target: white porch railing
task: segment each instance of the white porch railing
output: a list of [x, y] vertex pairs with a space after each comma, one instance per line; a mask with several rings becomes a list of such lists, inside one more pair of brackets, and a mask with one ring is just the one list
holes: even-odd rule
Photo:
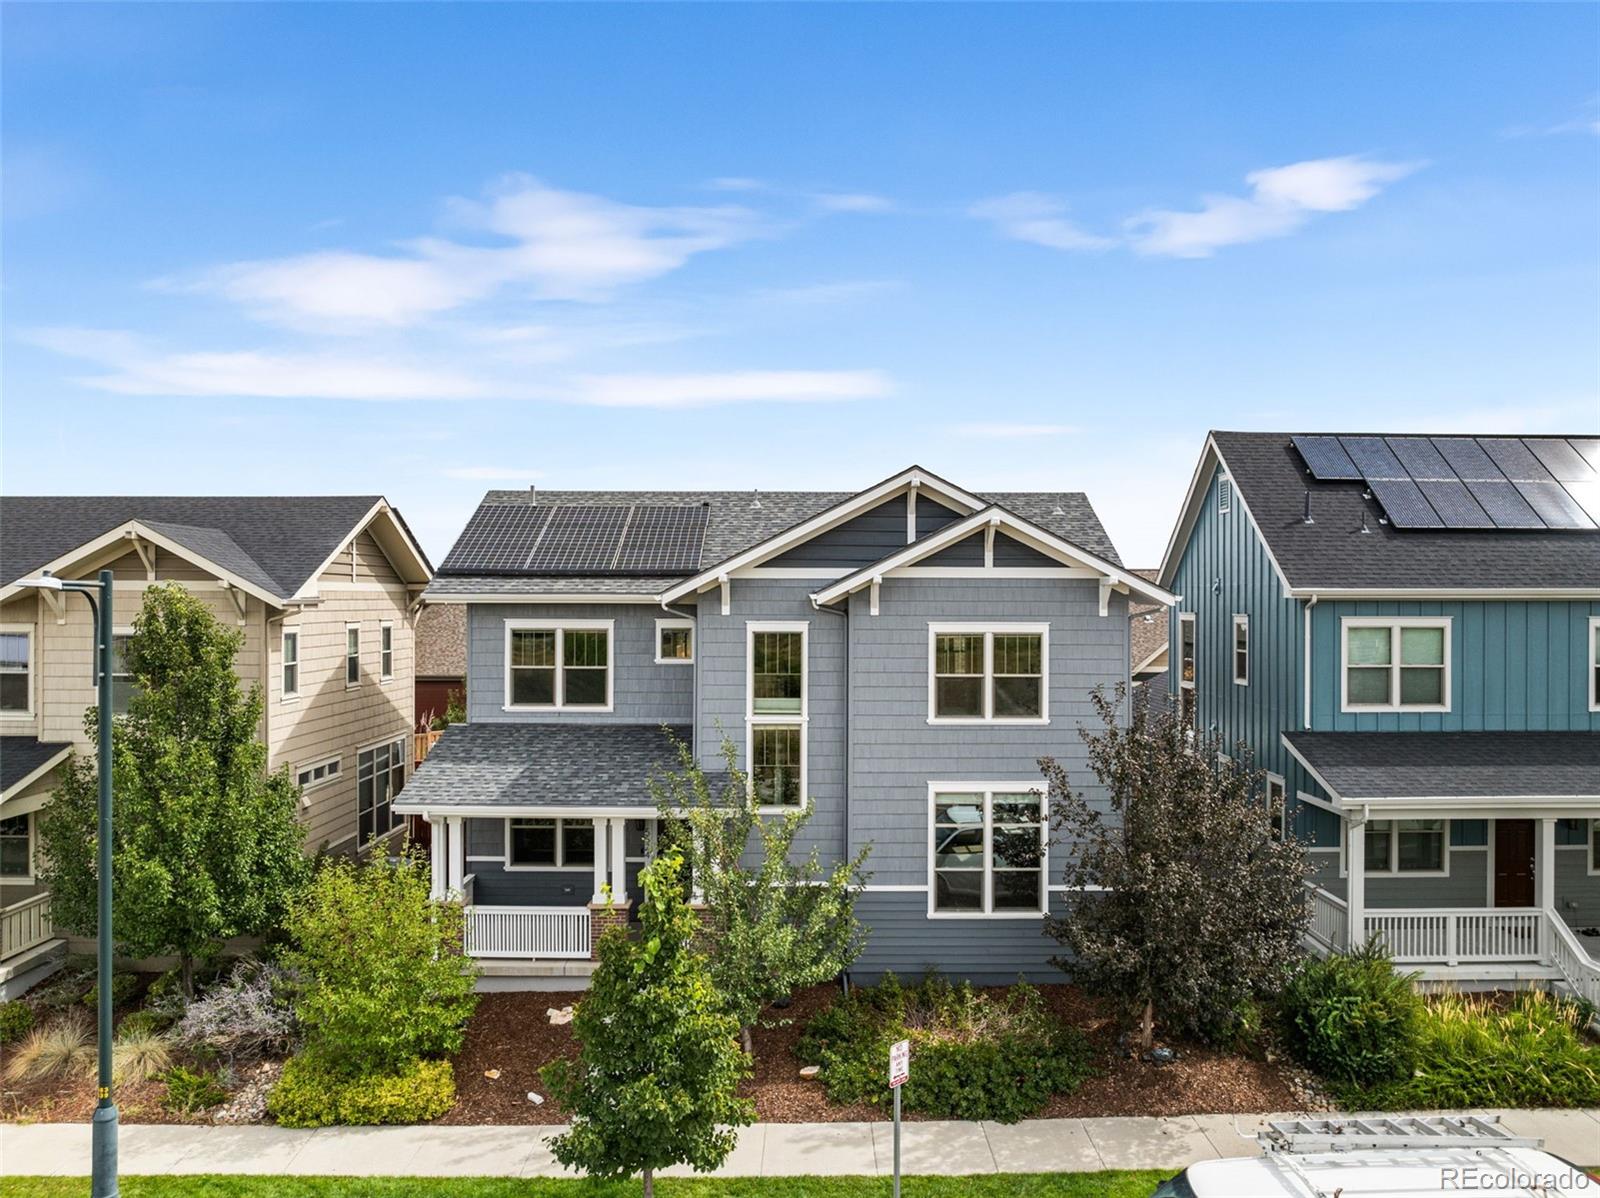
[[53, 938], [54, 934], [50, 895], [46, 892], [0, 910], [0, 961]]
[[1325, 949], [1332, 951], [1342, 950], [1348, 942], [1348, 907], [1344, 900], [1324, 890], [1308, 884], [1307, 888], [1310, 907], [1309, 935]]
[[469, 956], [489, 958], [588, 958], [591, 950], [590, 912], [584, 907], [534, 908], [533, 907], [465, 906], [465, 951]]
[[1558, 917], [1551, 917], [1552, 962], [1560, 970], [1568, 984], [1579, 996], [1600, 1008], [1600, 963], [1591, 957], [1565, 922]]
[[1365, 921], [1367, 935], [1375, 935], [1398, 964], [1436, 964], [1536, 962], [1541, 960], [1541, 933], [1544, 913], [1536, 908], [1509, 909], [1368, 909]]

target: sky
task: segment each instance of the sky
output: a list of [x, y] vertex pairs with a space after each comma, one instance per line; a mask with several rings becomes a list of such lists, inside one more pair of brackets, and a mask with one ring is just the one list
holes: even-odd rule
[[916, 462], [967, 489], [1086, 491], [1127, 564], [1157, 564], [1208, 429], [1590, 432], [1600, 426], [1600, 5], [203, 5], [6, 4], [0, 7], [0, 487], [6, 493], [384, 493], [439, 561], [487, 488], [859, 489]]

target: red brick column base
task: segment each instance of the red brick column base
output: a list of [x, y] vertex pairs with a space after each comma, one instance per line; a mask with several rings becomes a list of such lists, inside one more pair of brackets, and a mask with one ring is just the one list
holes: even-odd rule
[[611, 903], [589, 903], [591, 923], [591, 945], [590, 960], [598, 960], [598, 949], [602, 935], [608, 930], [614, 927], [619, 927], [626, 931], [628, 925], [631, 906], [630, 900]]

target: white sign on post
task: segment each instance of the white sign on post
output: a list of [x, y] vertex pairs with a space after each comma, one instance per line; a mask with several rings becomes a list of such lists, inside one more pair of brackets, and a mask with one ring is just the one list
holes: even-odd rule
[[896, 1088], [904, 1084], [909, 1078], [910, 1040], [903, 1040], [893, 1044], [890, 1049], [889, 1070], [889, 1084], [891, 1088]]

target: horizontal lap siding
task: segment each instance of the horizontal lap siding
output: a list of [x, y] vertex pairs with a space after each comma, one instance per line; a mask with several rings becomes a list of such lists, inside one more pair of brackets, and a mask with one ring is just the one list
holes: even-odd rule
[[[868, 932], [865, 949], [850, 970], [853, 980], [871, 982], [888, 971], [912, 980], [930, 971], [981, 984], [1005, 984], [1023, 977], [1030, 981], [1065, 982], [1065, 975], [1049, 963], [1052, 956], [1061, 952], [1061, 946], [1046, 934], [1044, 919], [1008, 920], [929, 920], [926, 892], [866, 892], [858, 898], [855, 911]], [[1061, 900], [1057, 895], [1051, 909], [1061, 911]]]
[[[1448, 875], [1440, 877], [1367, 873], [1365, 883], [1365, 901], [1369, 909], [1414, 908], [1482, 908], [1491, 904], [1488, 888], [1488, 851], [1482, 848], [1472, 849], [1453, 848], [1450, 853]], [[1346, 892], [1346, 879], [1338, 876], [1340, 853], [1319, 853], [1310, 858], [1318, 870], [1313, 882], [1342, 898]]]
[[[1343, 601], [1320, 604], [1313, 614], [1313, 726], [1320, 731], [1600, 731], [1600, 713], [1588, 711], [1588, 620], [1600, 614], [1600, 602], [1470, 601]], [[1341, 713], [1341, 621], [1350, 616], [1450, 616], [1451, 711], [1443, 713]]]
[[[655, 619], [668, 615], [655, 604], [472, 604], [468, 606], [468, 701], [470, 722], [495, 722], [662, 723], [687, 724], [692, 722], [694, 667], [680, 664], [656, 665]], [[505, 620], [533, 619], [558, 623], [565, 619], [615, 620], [612, 648], [613, 712], [577, 710], [541, 712], [505, 711]]]
[[467, 873], [474, 875], [473, 902], [487, 906], [588, 906], [593, 896], [593, 872], [590, 868], [567, 870], [506, 870], [499, 862], [467, 862]]
[[[1586, 845], [1582, 848], [1559, 848], [1556, 853], [1556, 907], [1572, 928], [1588, 928], [1600, 925], [1600, 875], [1589, 873], [1590, 855]], [[1591, 956], [1600, 956], [1600, 941], [1584, 940]]]

